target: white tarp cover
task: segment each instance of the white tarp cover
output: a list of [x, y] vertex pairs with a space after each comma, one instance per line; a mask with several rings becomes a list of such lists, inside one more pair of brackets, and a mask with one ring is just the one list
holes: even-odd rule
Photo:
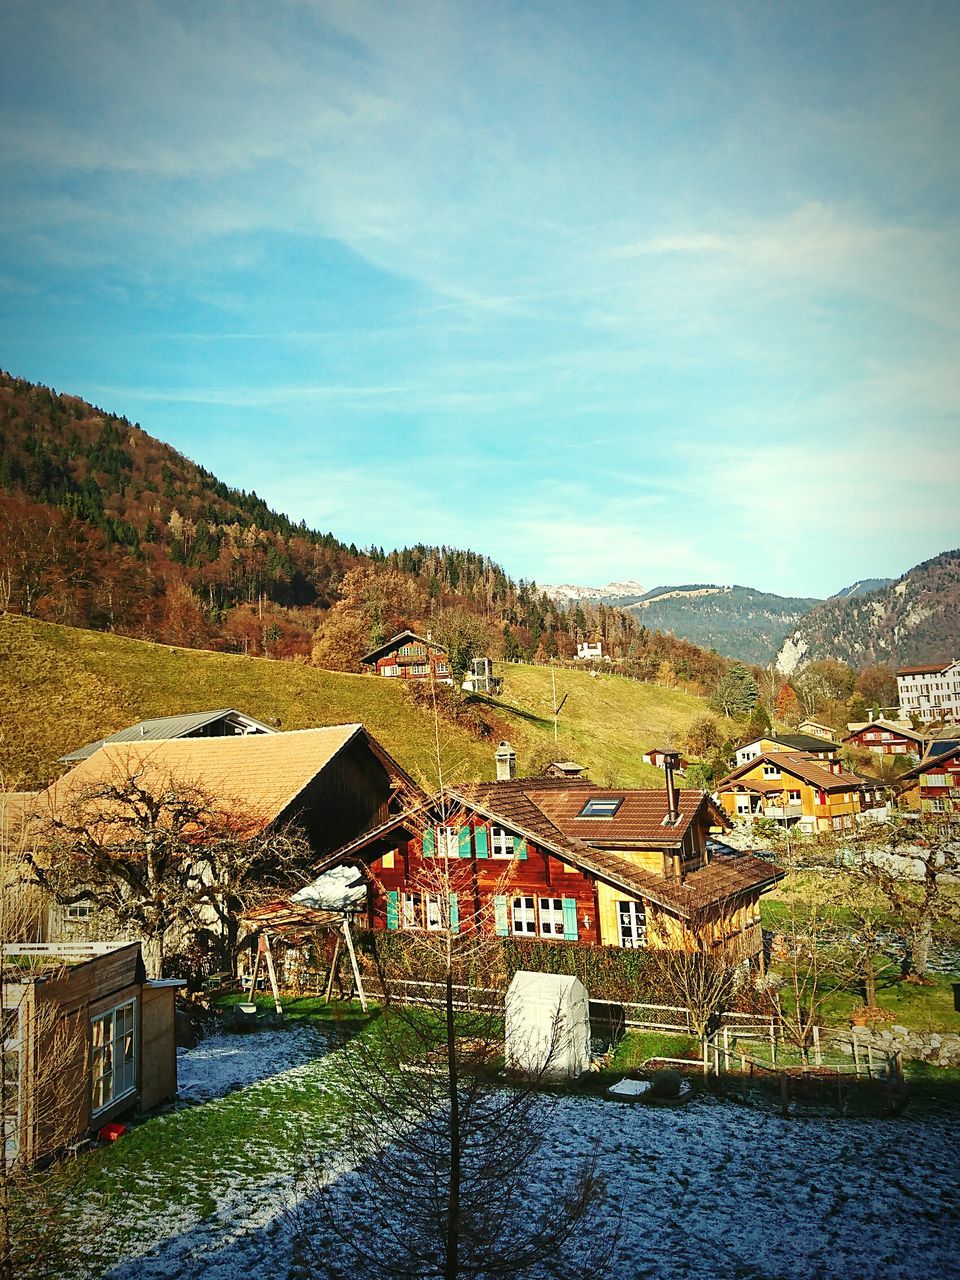
[[295, 904], [317, 910], [336, 912], [349, 912], [362, 905], [366, 899], [366, 882], [359, 868], [350, 864], [343, 864], [325, 872], [315, 880], [293, 894], [290, 900]]
[[535, 1073], [544, 1072], [551, 1077], [573, 1079], [590, 1067], [589, 996], [583, 984], [572, 976], [518, 970], [507, 991], [505, 1015], [507, 1065], [515, 1069]]

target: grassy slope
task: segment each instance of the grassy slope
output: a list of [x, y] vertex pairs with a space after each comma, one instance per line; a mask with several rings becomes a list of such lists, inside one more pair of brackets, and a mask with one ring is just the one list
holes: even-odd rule
[[[286, 729], [360, 721], [416, 776], [432, 787], [435, 782], [433, 718], [410, 701], [400, 686], [376, 677], [334, 673], [297, 664], [169, 647], [92, 631], [68, 628], [7, 615], [0, 619], [0, 768], [6, 788], [35, 786], [52, 776], [58, 755], [142, 718], [230, 705]], [[598, 782], [660, 786], [663, 774], [640, 763], [642, 751], [675, 735], [707, 707], [701, 698], [610, 676], [591, 678], [586, 672], [560, 672], [557, 690], [571, 693], [561, 715], [560, 757], [576, 757]], [[550, 674], [547, 668], [508, 666], [504, 699], [486, 701], [485, 713], [517, 749], [520, 771], [537, 756], [553, 755]], [[444, 723], [441, 734], [446, 776], [457, 780], [492, 777], [494, 744]]]

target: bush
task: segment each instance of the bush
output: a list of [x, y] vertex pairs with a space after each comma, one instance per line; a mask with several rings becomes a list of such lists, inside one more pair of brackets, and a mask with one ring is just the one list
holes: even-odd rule
[[650, 1078], [651, 1082], [650, 1097], [658, 1099], [675, 1099], [680, 1097], [683, 1080], [678, 1072], [671, 1070], [661, 1070], [654, 1073]]

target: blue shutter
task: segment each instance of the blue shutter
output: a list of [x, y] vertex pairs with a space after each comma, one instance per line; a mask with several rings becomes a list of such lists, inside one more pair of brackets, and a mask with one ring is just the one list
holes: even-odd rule
[[578, 940], [577, 903], [575, 899], [569, 898], [563, 898], [564, 939], [574, 941]]
[[471, 830], [469, 826], [464, 826], [458, 832], [458, 854], [459, 858], [470, 858], [471, 854]]
[[459, 934], [460, 928], [458, 898], [458, 894], [453, 892], [449, 894], [449, 917], [450, 929], [453, 934]]
[[488, 832], [486, 827], [479, 826], [474, 830], [476, 857], [486, 859], [488, 856]]
[[514, 835], [513, 840], [514, 856], [520, 859], [527, 859], [527, 842], [525, 838]]
[[393, 930], [398, 929], [400, 916], [399, 907], [399, 891], [391, 891], [386, 894], [386, 912], [387, 928]]
[[507, 936], [509, 932], [507, 909], [507, 901], [506, 896], [496, 895], [493, 900], [494, 904], [495, 924], [495, 931], [498, 936]]
[[424, 832], [423, 841], [423, 851], [424, 857], [430, 857], [434, 856], [436, 840], [434, 828], [429, 828]]

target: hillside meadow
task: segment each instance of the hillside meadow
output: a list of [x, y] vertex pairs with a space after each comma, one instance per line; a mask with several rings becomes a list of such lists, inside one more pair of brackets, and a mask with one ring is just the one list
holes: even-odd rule
[[[434, 717], [427, 706], [417, 704], [400, 685], [373, 676], [336, 673], [301, 664], [166, 646], [94, 631], [69, 628], [8, 614], [0, 617], [0, 767], [4, 789], [30, 789], [43, 785], [58, 773], [57, 757], [81, 745], [144, 718], [230, 706], [286, 730], [360, 721], [428, 788], [437, 781]], [[557, 671], [557, 695], [569, 694], [559, 719], [560, 730], [556, 748], [553, 739], [551, 670], [512, 664], [499, 667], [505, 681], [502, 697], [477, 699], [488, 737], [442, 719], [439, 734], [445, 781], [458, 782], [494, 776], [494, 747], [501, 736], [509, 739], [518, 753], [518, 773], [541, 767], [548, 758], [577, 759], [597, 782], [612, 785], [658, 786], [663, 773], [641, 763], [647, 748], [676, 742], [692, 720], [707, 710], [704, 699], [611, 675], [565, 670]]]

